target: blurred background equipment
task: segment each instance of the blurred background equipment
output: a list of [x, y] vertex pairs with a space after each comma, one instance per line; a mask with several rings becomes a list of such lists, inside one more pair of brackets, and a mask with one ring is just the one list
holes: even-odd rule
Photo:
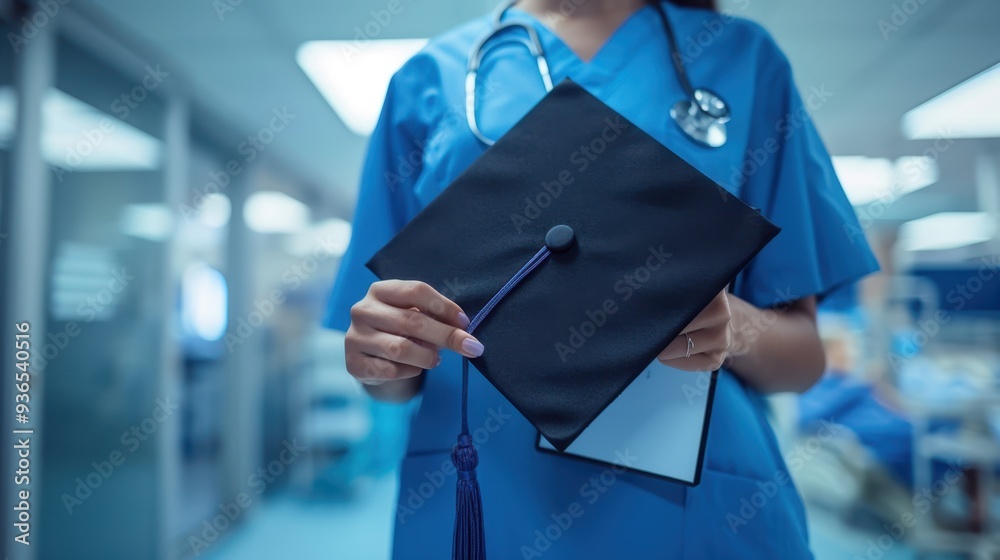
[[[412, 405], [373, 403], [344, 370], [342, 335], [317, 327], [329, 289], [348, 241], [362, 157], [391, 74], [431, 37], [492, 9], [495, 2], [277, 1], [0, 0], [0, 30], [8, 45], [0, 50], [0, 281], [4, 375], [13, 375], [15, 324], [31, 323], [30, 410], [23, 425], [11, 414], [16, 386], [7, 380], [2, 386], [4, 429], [31, 428], [31, 547], [15, 543], [15, 485], [3, 484], [5, 555], [12, 559], [217, 560], [269, 558], [387, 560], [398, 492], [394, 470], [405, 446]], [[771, 396], [769, 405], [789, 469], [807, 503], [815, 552], [818, 559], [1000, 558], [1000, 491], [994, 480], [1000, 460], [1000, 150], [1000, 7], [994, 0], [722, 0], [723, 11], [763, 23], [789, 56], [802, 94], [835, 160], [837, 171], [884, 271], [825, 301], [820, 323], [829, 358], [826, 377], [805, 395]], [[682, 52], [699, 57], [709, 36], [679, 40]], [[11, 444], [2, 446], [5, 481], [18, 463]]]

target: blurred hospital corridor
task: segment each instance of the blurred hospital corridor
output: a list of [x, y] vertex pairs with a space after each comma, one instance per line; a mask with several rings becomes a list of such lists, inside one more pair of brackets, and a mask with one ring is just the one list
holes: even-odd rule
[[[2, 358], [4, 558], [12, 560], [389, 560], [408, 511], [453, 498], [456, 471], [413, 468], [406, 451], [431, 465], [431, 438], [410, 434], [422, 404], [459, 403], [460, 391], [451, 387], [399, 404], [376, 400], [347, 370], [344, 331], [333, 328], [331, 293], [353, 237], [402, 225], [437, 194], [421, 182], [404, 206], [385, 206], [431, 160], [430, 182], [459, 175], [464, 157], [488, 150], [482, 136], [499, 136], [505, 118], [526, 113], [534, 102], [511, 94], [505, 71], [545, 94], [528, 34], [484, 56], [469, 119], [465, 91], [470, 53], [433, 38], [473, 43], [498, 0], [0, 0], [0, 199], [0, 354]], [[727, 377], [727, 389], [760, 412], [781, 470], [730, 501], [712, 519], [730, 539], [767, 540], [757, 532], [778, 515], [777, 495], [800, 495], [816, 560], [1000, 559], [1000, 96], [1000, 3], [995, 0], [720, 0], [711, 15], [665, 0], [671, 14], [706, 23], [682, 29], [669, 56], [688, 65], [680, 79], [672, 68], [642, 70], [651, 85], [629, 91], [623, 73], [575, 61], [610, 84], [607, 97], [657, 120], [651, 136], [677, 138], [681, 155], [725, 154], [743, 165], [707, 164], [711, 178], [744, 177], [795, 156], [769, 148], [712, 151], [722, 129], [737, 146], [766, 118], [741, 112], [754, 92], [729, 94], [732, 121], [696, 106], [716, 85], [749, 70], [716, 63], [719, 43], [750, 30], [781, 48], [794, 90], [772, 136], [818, 131], [812, 147], [833, 157], [829, 172], [809, 161], [801, 167], [843, 187], [842, 207], [858, 217], [833, 232], [857, 240], [814, 268], [831, 279], [850, 265], [847, 251], [869, 246], [880, 269], [854, 284], [824, 292], [815, 319], [826, 370], [808, 392], [760, 395]], [[418, 123], [446, 96], [436, 91], [403, 99], [408, 76], [389, 81], [413, 56], [426, 52], [460, 62], [415, 68], [453, 88], [439, 128], [425, 131]], [[689, 496], [694, 487], [630, 471], [607, 488], [607, 496]], [[587, 536], [541, 527], [524, 533], [524, 555], [557, 560], [557, 546]], [[647, 60], [647, 45], [630, 43], [657, 12], [647, 11], [602, 55]], [[688, 77], [707, 88], [695, 98], [646, 99], [654, 86], [680, 88]], [[492, 492], [484, 483], [483, 500], [509, 504], [542, 491]], [[457, 435], [458, 415], [420, 425]], [[566, 43], [551, 53], [553, 77], [565, 70]], [[358, 223], [375, 206], [387, 223], [366, 230]], [[365, 173], [385, 182], [384, 189], [360, 195]], [[427, 134], [407, 151], [390, 135]], [[517, 419], [499, 428], [498, 442], [527, 424]], [[670, 115], [677, 102], [691, 110], [691, 122]], [[551, 298], [580, 289], [580, 284], [552, 288]], [[458, 368], [457, 354], [445, 350], [444, 366]], [[427, 550], [426, 559], [449, 558], [449, 550]], [[781, 298], [781, 279], [761, 297]], [[446, 239], [464, 250], [480, 240]], [[516, 326], [513, 335], [535, 336], [530, 326]], [[569, 13], [591, 0], [565, 0]], [[750, 442], [747, 425], [731, 441]], [[629, 511], [600, 514], [626, 520]], [[807, 212], [796, 223], [815, 225]]]

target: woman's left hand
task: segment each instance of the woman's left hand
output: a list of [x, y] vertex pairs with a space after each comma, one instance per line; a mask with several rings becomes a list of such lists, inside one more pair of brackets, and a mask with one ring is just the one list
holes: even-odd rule
[[668, 366], [685, 371], [713, 371], [721, 367], [728, 354], [732, 341], [733, 331], [730, 325], [731, 313], [727, 292], [721, 291], [684, 330], [681, 335], [675, 338], [658, 357], [659, 361]]

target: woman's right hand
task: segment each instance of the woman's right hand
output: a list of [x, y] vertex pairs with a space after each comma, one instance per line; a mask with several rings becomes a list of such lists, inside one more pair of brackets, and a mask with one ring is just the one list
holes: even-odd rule
[[460, 307], [425, 283], [414, 281], [387, 280], [373, 283], [365, 297], [351, 308], [351, 324], [345, 337], [346, 362], [349, 373], [365, 385], [374, 386], [405, 380], [415, 381], [423, 371], [437, 366], [441, 362], [440, 349], [447, 348], [472, 359], [483, 354], [483, 345], [465, 330], [471, 321]]

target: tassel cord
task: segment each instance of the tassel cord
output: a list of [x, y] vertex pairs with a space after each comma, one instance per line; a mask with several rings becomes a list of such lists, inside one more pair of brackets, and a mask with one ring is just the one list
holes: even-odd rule
[[[457, 470], [456, 515], [453, 538], [452, 560], [486, 560], [485, 536], [481, 494], [476, 475], [476, 468], [478, 464], [478, 454], [469, 430], [468, 414], [469, 360], [463, 356], [462, 365], [461, 431], [452, 454], [452, 461]], [[547, 246], [543, 246], [489, 301], [470, 322], [467, 332], [472, 333], [503, 298], [507, 295], [552, 253]]]

